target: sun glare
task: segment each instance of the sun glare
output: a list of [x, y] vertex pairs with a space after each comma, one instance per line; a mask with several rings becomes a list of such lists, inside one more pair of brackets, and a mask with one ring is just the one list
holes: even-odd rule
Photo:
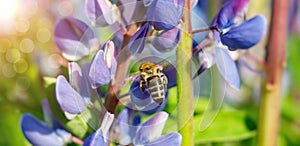
[[13, 18], [15, 15], [17, 8], [18, 4], [18, 0], [0, 0], [0, 22], [7, 21], [5, 20], [13, 19]]

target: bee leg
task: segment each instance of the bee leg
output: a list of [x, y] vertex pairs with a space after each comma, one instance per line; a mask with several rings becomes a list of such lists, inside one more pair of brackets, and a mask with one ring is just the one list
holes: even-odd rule
[[167, 89], [168, 80], [166, 76], [164, 74], [163, 79], [164, 77], [163, 82], [164, 88]]
[[141, 92], [145, 92], [145, 84], [146, 84], [144, 80], [141, 80], [140, 83], [140, 89], [143, 91]]

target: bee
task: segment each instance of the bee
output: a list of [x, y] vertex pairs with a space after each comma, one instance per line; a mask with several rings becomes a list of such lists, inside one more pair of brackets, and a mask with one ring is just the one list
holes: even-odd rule
[[165, 99], [165, 93], [167, 89], [167, 85], [168, 81], [166, 75], [162, 72], [163, 68], [163, 67], [159, 65], [155, 65], [154, 63], [150, 62], [146, 62], [142, 64], [141, 64], [139, 68], [140, 73], [140, 87], [143, 92], [145, 91], [147, 87], [153, 99], [157, 104], [161, 105]]

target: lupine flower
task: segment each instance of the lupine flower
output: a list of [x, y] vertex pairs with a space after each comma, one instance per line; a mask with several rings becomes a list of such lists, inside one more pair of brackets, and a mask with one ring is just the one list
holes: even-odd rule
[[243, 20], [247, 11], [249, 3], [250, 0], [229, 0], [223, 5], [219, 12], [214, 19], [211, 26], [217, 26], [218, 29], [224, 29], [236, 24]]
[[[266, 22], [264, 17], [260, 15], [256, 16], [249, 20], [242, 22], [246, 12], [248, 6], [249, 0], [230, 0], [222, 6], [222, 8], [214, 19], [211, 26], [215, 26], [219, 32], [213, 29], [213, 35], [216, 42], [216, 48], [214, 54], [215, 55], [214, 59], [219, 71], [224, 79], [234, 88], [239, 89], [240, 87], [240, 81], [239, 76], [236, 65], [233, 60], [230, 56], [228, 51], [225, 51], [225, 49], [233, 50], [240, 49], [247, 49], [253, 46], [259, 42], [265, 34], [266, 28]], [[207, 68], [204, 67], [202, 65], [198, 71], [198, 75], [202, 72]], [[211, 35], [211, 33], [208, 34]]]
[[115, 75], [117, 64], [117, 62], [114, 56], [115, 54], [115, 47], [113, 42], [111, 41], [107, 41], [103, 47], [103, 48], [98, 51], [94, 57], [90, 64], [89, 73], [89, 75], [88, 75], [93, 88], [97, 88], [98, 87], [109, 83], [113, 77], [114, 73]]
[[83, 69], [83, 71], [80, 67], [76, 62], [72, 62], [68, 64], [69, 78], [70, 83], [67, 80], [64, 76], [61, 75], [57, 77], [57, 80], [55, 90], [56, 94], [56, 98], [60, 107], [65, 114], [65, 115], [68, 119], [72, 119], [78, 114], [82, 112], [86, 109], [86, 105], [90, 103], [91, 85], [91, 84], [88, 79], [88, 74], [87, 72], [88, 68], [88, 64], [86, 64], [86, 63], [82, 65]]
[[110, 128], [112, 124], [114, 119], [114, 115], [107, 112], [104, 116], [104, 117], [101, 124], [100, 128], [97, 130], [91, 135], [86, 138], [84, 142], [83, 146], [101, 146], [108, 145], [109, 140], [108, 142], [109, 128]]
[[181, 144], [181, 139], [182, 139], [180, 134], [176, 132], [173, 132], [163, 136], [161, 136], [163, 128], [168, 118], [168, 114], [165, 112], [159, 112], [153, 117], [142, 124], [141, 125], [140, 120], [135, 119], [139, 119], [137, 115], [133, 115], [131, 110], [127, 108], [124, 108], [119, 115], [117, 120], [113, 127], [114, 132], [112, 136], [121, 144], [123, 145], [134, 144], [132, 145], [159, 146], [169, 145], [176, 146], [180, 146]]
[[44, 145], [61, 146], [66, 144], [70, 142], [71, 140], [72, 135], [68, 132], [61, 128], [53, 116], [48, 103], [47, 99], [43, 100], [43, 106], [44, 116], [47, 123], [42, 122], [36, 118], [32, 115], [28, 113], [23, 114], [21, 118], [20, 123], [22, 131], [23, 134], [26, 138], [31, 144], [39, 146], [40, 145]]
[[180, 31], [181, 25], [178, 25], [178, 26], [170, 30], [165, 31], [158, 35], [153, 39], [152, 44], [156, 49], [162, 52], [165, 52], [173, 49], [177, 47], [181, 37], [181, 29]]
[[63, 56], [67, 59], [71, 61], [76, 61], [80, 59], [85, 56], [89, 55], [89, 53], [93, 51], [97, 48], [98, 44], [96, 37], [94, 33], [90, 27], [80, 20], [77, 19], [72, 17], [64, 17], [57, 21], [55, 25], [54, 30], [54, 39], [56, 44], [62, 53]]
[[253, 46], [259, 42], [265, 34], [266, 30], [266, 23], [265, 19], [261, 14], [249, 20], [244, 21], [249, 2], [249, 0], [230, 0], [224, 4], [219, 12], [212, 22], [211, 26], [216, 26], [220, 34], [217, 33], [216, 30], [213, 30], [215, 38], [218, 42], [221, 41], [225, 45], [231, 50], [242, 49], [247, 49]]
[[51, 129], [48, 127], [47, 127], [45, 123], [43, 123], [30, 114], [26, 113], [27, 114], [22, 115], [21, 120], [21, 128], [23, 133], [26, 138], [31, 144], [39, 146], [46, 145], [58, 146], [62, 146], [66, 143], [70, 142], [71, 136], [71, 134], [66, 131], [62, 129]]
[[147, 34], [149, 29], [149, 25], [146, 21], [146, 23], [142, 25], [138, 31], [132, 36], [129, 42], [128, 47], [130, 51], [131, 54], [133, 55], [137, 53], [141, 53], [143, 50], [144, 49], [147, 37]]
[[229, 49], [233, 50], [240, 49], [247, 49], [257, 44], [263, 37], [266, 31], [266, 22], [265, 18], [261, 15], [258, 15], [254, 17], [237, 26], [232, 28], [227, 32], [221, 35], [221, 42], [225, 45], [229, 47]]
[[77, 115], [82, 112], [86, 110], [86, 106], [87, 104], [83, 97], [74, 89], [66, 79], [64, 76], [61, 75], [57, 77], [57, 80], [55, 90], [56, 94], [56, 98], [60, 107], [65, 114], [68, 119], [72, 119]]
[[168, 30], [172, 29], [178, 25], [182, 15], [184, 6], [184, 0], [176, 0], [178, 1], [170, 0], [153, 0], [149, 7], [148, 8], [146, 16], [151, 25], [153, 25], [155, 29], [160, 30]]
[[102, 26], [102, 27], [106, 26], [111, 25], [117, 21], [118, 20], [119, 20], [120, 15], [119, 10], [116, 5], [112, 4], [109, 0], [86, 0], [85, 3], [85, 13], [88, 19], [89, 19], [93, 26]]

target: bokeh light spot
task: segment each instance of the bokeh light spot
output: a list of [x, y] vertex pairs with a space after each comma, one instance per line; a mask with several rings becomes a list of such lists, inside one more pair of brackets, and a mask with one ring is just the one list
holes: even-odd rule
[[28, 20], [24, 19], [21, 19], [17, 21], [15, 25], [16, 31], [23, 33], [28, 31], [30, 27], [30, 22]]
[[16, 74], [16, 73], [13, 68], [12, 64], [8, 63], [8, 64], [3, 65], [1, 69], [2, 69], [2, 73], [5, 77], [10, 78], [14, 77]]
[[58, 5], [58, 11], [60, 15], [65, 16], [71, 15], [73, 12], [73, 3], [72, 5], [71, 1], [63, 0], [65, 1], [61, 1]]
[[48, 28], [42, 28], [40, 29], [39, 29], [36, 36], [38, 41], [43, 42], [41, 43], [45, 43], [49, 41], [51, 37], [51, 33]]
[[28, 65], [27, 61], [23, 59], [20, 59], [14, 63], [13, 67], [15, 71], [15, 72], [19, 73], [23, 73], [27, 71], [28, 67]]
[[12, 47], [12, 43], [11, 42], [9, 39], [0, 39], [0, 53], [5, 53], [7, 50], [8, 49]]
[[20, 43], [20, 50], [24, 53], [31, 53], [33, 50], [35, 46], [34, 43], [31, 39], [27, 38], [23, 39]]
[[20, 60], [21, 55], [18, 49], [8, 49], [6, 53], [6, 60], [11, 63], [15, 63], [19, 58]]

